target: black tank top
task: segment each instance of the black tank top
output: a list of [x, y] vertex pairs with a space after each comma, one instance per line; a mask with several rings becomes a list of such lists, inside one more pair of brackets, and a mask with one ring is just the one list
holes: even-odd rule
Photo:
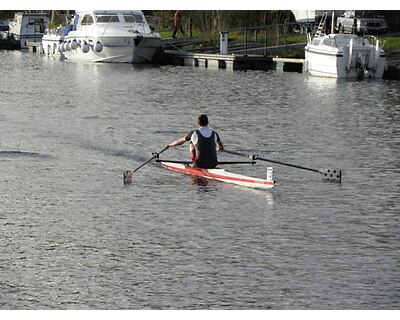
[[196, 161], [194, 162], [194, 166], [209, 169], [217, 167], [217, 155], [215, 139], [215, 132], [213, 131], [210, 137], [207, 138], [201, 135], [200, 131], [196, 129], [196, 133], [198, 138], [197, 144], [195, 145], [196, 153]]

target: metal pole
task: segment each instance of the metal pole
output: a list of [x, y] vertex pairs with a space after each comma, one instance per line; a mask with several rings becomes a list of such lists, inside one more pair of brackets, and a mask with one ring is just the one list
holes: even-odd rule
[[247, 27], [245, 30], [245, 47], [244, 56], [247, 56]]
[[265, 58], [267, 55], [267, 28], [265, 28], [265, 40], [264, 53]]

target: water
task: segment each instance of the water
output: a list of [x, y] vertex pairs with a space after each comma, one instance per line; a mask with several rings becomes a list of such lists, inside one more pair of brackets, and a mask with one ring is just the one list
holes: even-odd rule
[[[0, 309], [396, 309], [400, 307], [399, 222], [400, 90], [397, 81], [342, 81], [308, 77], [302, 74], [255, 71], [246, 72], [167, 66], [162, 67], [100, 64], [79, 64], [18, 52], [0, 52], [2, 84], [0, 88], [0, 238]], [[136, 167], [165, 145], [192, 130], [199, 113], [208, 113], [211, 127], [218, 131], [227, 149], [258, 154], [268, 158], [315, 168], [338, 168], [343, 170], [343, 184], [326, 182], [316, 173], [274, 165], [275, 188], [268, 193], [215, 182], [205, 184], [150, 163], [135, 174], [129, 187], [122, 185], [122, 171]], [[232, 171], [264, 178], [268, 164], [259, 162], [253, 167], [235, 165]], [[163, 157], [187, 160], [187, 145], [164, 152]], [[224, 153], [222, 160], [245, 160]]]

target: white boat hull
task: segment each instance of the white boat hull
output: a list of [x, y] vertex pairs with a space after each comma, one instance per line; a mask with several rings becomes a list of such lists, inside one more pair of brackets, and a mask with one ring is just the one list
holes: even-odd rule
[[54, 56], [60, 56], [60, 46], [62, 42], [62, 38], [60, 35], [52, 34], [47, 34], [43, 36], [42, 41], [42, 45], [43, 51], [45, 55]]
[[[67, 26], [67, 30], [57, 30], [58, 34], [48, 34], [43, 37], [42, 42], [45, 54], [52, 55], [60, 55], [68, 60], [80, 62], [99, 62], [122, 63], [140, 63], [151, 62], [154, 58], [161, 45], [161, 39], [158, 33], [153, 32], [147, 23], [141, 11], [90, 11], [86, 12], [78, 12], [72, 23]], [[123, 21], [128, 18], [134, 18], [139, 20], [136, 22]], [[86, 18], [90, 18], [91, 22], [89, 24]], [[105, 22], [110, 20], [114, 18], [113, 22]], [[118, 18], [118, 22], [114, 20]], [[99, 19], [95, 24], [96, 19]]]
[[163, 162], [161, 160], [160, 164], [164, 167], [170, 170], [186, 174], [209, 179], [217, 180], [223, 182], [256, 189], [264, 190], [268, 190], [274, 187], [275, 182], [272, 179], [272, 174], [267, 180], [263, 179], [255, 178], [229, 172], [223, 169], [205, 169], [199, 168], [177, 163]]
[[[328, 35], [307, 44], [305, 48], [305, 54], [306, 66], [308, 73], [314, 76], [338, 78], [382, 78], [386, 65], [386, 60], [384, 51], [377, 46], [362, 42], [358, 38], [354, 38], [355, 42], [350, 44], [336, 47], [322, 44], [327, 40], [333, 41], [334, 37], [328, 38], [332, 35]], [[340, 36], [344, 37], [348, 36], [348, 40], [354, 35], [333, 35], [337, 37]]]
[[161, 43], [161, 39], [157, 37], [143, 37], [138, 45], [135, 44], [136, 37], [127, 37], [99, 38], [98, 40], [103, 46], [102, 52], [97, 52], [94, 48], [94, 42], [91, 38], [85, 37], [66, 37], [65, 41], [71, 41], [75, 40], [79, 43], [85, 43], [83, 42], [91, 43], [89, 52], [85, 53], [81, 46], [74, 50], [68, 50], [64, 52], [65, 58], [72, 61], [95, 62], [129, 63], [138, 63], [151, 62]]
[[9, 34], [12, 35], [15, 40], [19, 45], [21, 49], [28, 49], [27, 42], [40, 42], [44, 33], [45, 29], [47, 28], [50, 21], [50, 17], [45, 13], [37, 13], [21, 12], [17, 12], [14, 16], [14, 20], [11, 21], [9, 25]]

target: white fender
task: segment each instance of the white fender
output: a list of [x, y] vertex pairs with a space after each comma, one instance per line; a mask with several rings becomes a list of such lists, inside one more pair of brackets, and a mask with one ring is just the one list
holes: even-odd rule
[[94, 50], [98, 53], [100, 53], [103, 49], [103, 45], [98, 41], [97, 41], [94, 47]]
[[90, 47], [85, 41], [84, 44], [82, 46], [82, 52], [84, 53], [88, 53], [90, 49]]
[[71, 43], [71, 48], [72, 50], [76, 50], [79, 46], [79, 45], [76, 39], [74, 39]]

